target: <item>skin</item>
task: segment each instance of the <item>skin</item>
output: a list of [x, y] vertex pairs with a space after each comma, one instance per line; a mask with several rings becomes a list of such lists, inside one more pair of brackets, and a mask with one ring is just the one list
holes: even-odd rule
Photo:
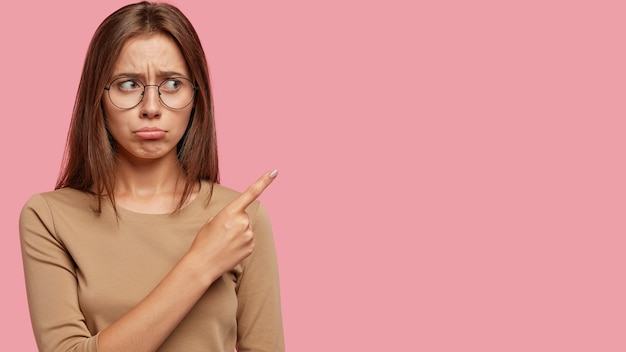
[[[252, 253], [254, 246], [253, 230], [245, 210], [271, 183], [278, 173], [274, 170], [263, 175], [236, 199], [206, 223], [197, 235], [190, 249], [149, 295], [123, 317], [102, 331], [98, 340], [98, 347], [101, 352], [133, 351], [137, 352], [154, 351], [159, 347], [214, 281]], [[176, 144], [183, 135], [191, 109], [171, 110], [161, 104], [154, 88], [148, 88], [142, 102], [136, 108], [125, 110], [116, 109], [105, 97], [105, 111], [109, 130], [118, 145], [118, 159], [116, 185], [116, 200], [120, 206], [136, 211], [148, 213], [162, 213], [171, 211], [180, 195], [177, 191], [182, 170], [176, 158]], [[147, 84], [154, 84], [162, 80], [160, 72], [173, 71], [187, 74], [187, 68], [179, 50], [170, 39], [162, 35], [145, 35], [128, 42], [117, 61], [114, 75], [122, 72], [143, 75], [139, 78]], [[136, 130], [146, 126], [158, 127], [162, 132], [137, 136]]]
[[[114, 106], [106, 95], [104, 99], [104, 108], [108, 130], [116, 142], [117, 157], [115, 194], [118, 205], [133, 211], [145, 213], [167, 213], [173, 211], [182, 189], [179, 176], [183, 173], [176, 155], [176, 145], [183, 135], [188, 123], [193, 104], [181, 110], [169, 109], [159, 101], [157, 87], [147, 87], [141, 104], [131, 109], [120, 109]], [[131, 74], [146, 84], [157, 84], [174, 73], [178, 76], [190, 77], [186, 63], [180, 51], [172, 39], [162, 34], [142, 35], [130, 40], [124, 45], [114, 68], [111, 80]], [[146, 128], [157, 129], [151, 132], [141, 131]], [[196, 196], [193, 194], [190, 201]]]

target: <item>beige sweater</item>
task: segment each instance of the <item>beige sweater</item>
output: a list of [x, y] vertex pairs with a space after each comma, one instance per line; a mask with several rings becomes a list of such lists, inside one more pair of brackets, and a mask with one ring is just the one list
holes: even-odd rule
[[[135, 213], [125, 209], [118, 209], [119, 222], [110, 203], [104, 203], [101, 215], [94, 213], [95, 198], [91, 195], [69, 188], [35, 195], [25, 204], [20, 217], [20, 232], [25, 278], [31, 319], [36, 340], [40, 351], [97, 351], [97, 337], [99, 332], [121, 317], [150, 292], [171, 269], [188, 249], [195, 236], [206, 221], [236, 197], [239, 193], [215, 184], [212, 198], [207, 206], [209, 184], [204, 182], [197, 198], [178, 213], [157, 215]], [[158, 351], [193, 352], [232, 352], [237, 344], [239, 351], [256, 351], [279, 352], [284, 350], [277, 263], [271, 226], [266, 211], [256, 200], [248, 209], [255, 235], [255, 249], [252, 255], [212, 284], [204, 295], [164, 343]]]

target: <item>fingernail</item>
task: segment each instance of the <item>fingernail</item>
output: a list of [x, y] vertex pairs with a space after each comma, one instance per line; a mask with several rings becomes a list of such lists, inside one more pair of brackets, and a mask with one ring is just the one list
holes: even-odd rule
[[272, 179], [274, 179], [278, 174], [278, 170], [274, 170], [270, 172], [268, 176]]

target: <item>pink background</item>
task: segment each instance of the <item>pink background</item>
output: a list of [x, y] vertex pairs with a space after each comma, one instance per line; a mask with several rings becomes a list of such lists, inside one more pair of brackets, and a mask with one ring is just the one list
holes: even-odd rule
[[[624, 1], [327, 1], [175, 1], [197, 27], [208, 55], [215, 95], [223, 184], [241, 190], [269, 168], [280, 168], [279, 178], [262, 197], [273, 220], [281, 272], [286, 343], [289, 351], [626, 351], [625, 223], [626, 193], [625, 143], [626, 29]], [[0, 306], [0, 351], [35, 351], [24, 291], [17, 228], [18, 211], [31, 194], [52, 189], [57, 175], [74, 97], [87, 44], [99, 21], [126, 1], [15, 1], [3, 7], [0, 20], [2, 82], [0, 86], [2, 175], [1, 276], [4, 281]]]

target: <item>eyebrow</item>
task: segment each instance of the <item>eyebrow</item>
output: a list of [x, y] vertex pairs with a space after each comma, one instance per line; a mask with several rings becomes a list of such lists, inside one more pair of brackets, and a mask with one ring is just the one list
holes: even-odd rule
[[159, 71], [159, 76], [165, 77], [178, 76], [186, 77], [187, 76], [183, 74], [175, 71]]
[[[157, 77], [178, 77], [178, 76], [187, 78], [187, 75], [181, 73], [176, 71], [159, 71], [157, 75]], [[122, 77], [127, 77], [136, 78], [141, 77], [145, 78], [145, 74], [144, 73], [122, 72], [113, 75], [113, 78]]]

